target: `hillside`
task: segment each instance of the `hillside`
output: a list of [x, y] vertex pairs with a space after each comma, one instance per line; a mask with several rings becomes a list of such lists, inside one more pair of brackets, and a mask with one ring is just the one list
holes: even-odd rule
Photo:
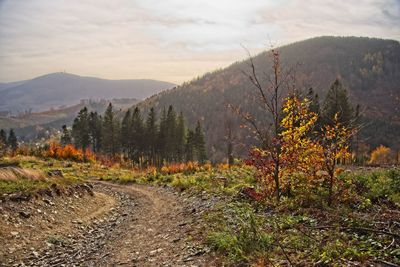
[[104, 100], [99, 101], [89, 100], [82, 101], [78, 104], [71, 106], [58, 109], [35, 113], [28, 113], [13, 117], [0, 117], [0, 129], [5, 129], [14, 128], [17, 134], [21, 140], [27, 141], [43, 136], [46, 132], [51, 133], [60, 130], [63, 124], [71, 125], [78, 112], [85, 106], [90, 110], [96, 111], [102, 115], [111, 101], [116, 111], [117, 110], [124, 110], [139, 102], [137, 99], [113, 99], [108, 101]]
[[[400, 138], [398, 134], [400, 126], [400, 45], [398, 41], [353, 37], [318, 37], [284, 46], [279, 48], [282, 63], [284, 67], [289, 68], [296, 67], [296, 76], [299, 89], [306, 90], [312, 86], [323, 100], [332, 82], [339, 77], [347, 88], [353, 105], [361, 105], [364, 124], [361, 134], [362, 138], [371, 149], [380, 144], [399, 149]], [[260, 118], [261, 114], [250, 96], [254, 90], [248, 79], [242, 72], [250, 72], [249, 61], [241, 61], [233, 64], [227, 68], [206, 74], [202, 77], [167, 91], [162, 92], [144, 101], [140, 106], [146, 110], [149, 106], [154, 106], [159, 110], [171, 104], [183, 112], [188, 121], [189, 125], [193, 125], [198, 118], [204, 120], [208, 152], [212, 160], [219, 160], [225, 157], [226, 142], [225, 137], [227, 121], [234, 126], [236, 148], [235, 155], [246, 155], [246, 150], [242, 145], [250, 145], [253, 141], [249, 132], [238, 128], [242, 122], [227, 108], [227, 104], [238, 106]], [[254, 57], [254, 62], [259, 73], [268, 73], [271, 69], [270, 59], [266, 51]]]
[[100, 99], [129, 98], [144, 99], [163, 90], [173, 87], [171, 83], [153, 80], [109, 80], [90, 77], [86, 77], [65, 73], [53, 73], [22, 82], [16, 82], [0, 85], [0, 111], [11, 111], [13, 114], [27, 111], [40, 112], [63, 106], [71, 106], [77, 104], [82, 99]]

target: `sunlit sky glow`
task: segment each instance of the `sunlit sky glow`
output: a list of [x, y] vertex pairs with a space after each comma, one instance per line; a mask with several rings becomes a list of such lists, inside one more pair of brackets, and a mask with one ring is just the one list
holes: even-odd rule
[[253, 53], [257, 53], [271, 44], [280, 45], [321, 35], [356, 36], [365, 36], [400, 40], [400, 0], [349, 0], [345, 1], [329, 0], [276, 0], [112, 0], [0, 0], [0, 82], [22, 80], [49, 73], [62, 71], [87, 76], [93, 76], [112, 79], [126, 79], [147, 78], [179, 83], [189, 80], [208, 71], [224, 67], [247, 56], [242, 46], [246, 47]]

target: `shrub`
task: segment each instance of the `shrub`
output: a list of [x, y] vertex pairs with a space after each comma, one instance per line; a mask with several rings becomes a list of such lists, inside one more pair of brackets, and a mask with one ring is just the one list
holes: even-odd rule
[[369, 163], [373, 165], [382, 165], [389, 164], [393, 163], [393, 154], [390, 148], [381, 145], [375, 149], [371, 154], [371, 158]]

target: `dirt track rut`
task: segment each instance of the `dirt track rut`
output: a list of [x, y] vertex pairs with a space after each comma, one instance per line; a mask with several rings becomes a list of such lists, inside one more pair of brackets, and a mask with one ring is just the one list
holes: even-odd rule
[[[93, 181], [95, 195], [109, 195], [115, 201], [112, 207], [105, 207], [109, 211], [98, 217], [93, 210], [86, 215], [87, 220], [80, 218], [66, 218], [72, 222], [67, 230], [63, 230], [62, 240], [50, 244], [43, 241], [41, 247], [28, 248], [32, 245], [27, 244], [25, 251], [34, 250], [34, 253], [20, 253], [20, 259], [16, 259], [15, 255], [0, 262], [0, 266], [210, 266], [208, 253], [209, 249], [203, 246], [199, 237], [202, 231], [201, 220], [203, 211], [210, 206], [210, 202], [194, 196], [182, 195], [169, 188], [155, 187], [144, 185], [121, 185], [99, 181]], [[29, 234], [21, 232], [21, 236]], [[30, 219], [24, 219], [28, 224]], [[43, 236], [42, 240], [48, 238]]]

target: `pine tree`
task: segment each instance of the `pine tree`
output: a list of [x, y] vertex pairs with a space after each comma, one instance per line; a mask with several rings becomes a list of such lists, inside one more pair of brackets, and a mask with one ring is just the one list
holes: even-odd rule
[[193, 131], [192, 130], [188, 130], [187, 137], [186, 136], [185, 151], [185, 159], [188, 163], [188, 161], [193, 161], [194, 159], [194, 153], [195, 139], [195, 135]]
[[13, 129], [10, 129], [7, 143], [8, 143], [8, 145], [14, 152], [18, 147], [18, 143], [17, 138]]
[[7, 144], [7, 137], [6, 130], [5, 132], [2, 128], [0, 131], [0, 143], [2, 143], [5, 147]]
[[70, 131], [68, 129], [66, 125], [63, 125], [62, 128], [62, 132], [60, 140], [61, 145], [64, 146], [65, 146], [72, 143]]
[[161, 115], [159, 129], [157, 141], [157, 149], [159, 156], [159, 160], [158, 165], [161, 165], [165, 162], [163, 162], [166, 158], [167, 153], [166, 149], [167, 135], [167, 115], [166, 110], [164, 107]]
[[122, 150], [126, 156], [130, 156], [133, 148], [131, 136], [132, 134], [132, 119], [131, 112], [129, 109], [125, 114], [122, 120], [121, 127], [121, 135], [120, 139], [121, 139]]
[[349, 102], [347, 90], [337, 78], [330, 88], [324, 101], [322, 113], [323, 121], [325, 125], [333, 125], [334, 119], [336, 114], [338, 114], [338, 119], [340, 124], [344, 125], [345, 127], [349, 127], [353, 124], [354, 114], [353, 109]]
[[195, 129], [194, 136], [194, 145], [196, 157], [197, 159], [200, 163], [204, 163], [207, 159], [206, 151], [205, 146], [204, 134], [202, 128], [200, 121], [198, 121]]
[[146, 121], [146, 139], [147, 151], [149, 158], [150, 163], [151, 165], [155, 165], [157, 164], [156, 159], [157, 137], [157, 130], [158, 132], [156, 121], [156, 116], [154, 108], [152, 107], [149, 112]]
[[89, 125], [89, 118], [88, 111], [86, 107], [83, 107], [78, 114], [73, 123], [72, 130], [72, 135], [74, 139], [74, 143], [77, 148], [81, 148], [84, 149], [88, 148], [90, 144]]
[[0, 157], [2, 157], [6, 154], [7, 148], [7, 136], [6, 132], [2, 129], [0, 131]]
[[101, 116], [99, 116], [97, 112], [90, 112], [89, 117], [89, 131], [90, 141], [92, 145], [92, 148], [93, 152], [99, 152], [101, 149], [102, 128], [102, 120]]
[[177, 145], [176, 132], [177, 125], [176, 118], [176, 114], [173, 107], [170, 105], [168, 109], [166, 120], [166, 145], [165, 143], [166, 149], [166, 159], [168, 162], [172, 162], [176, 160], [176, 149]]
[[176, 155], [176, 159], [179, 163], [180, 162], [184, 159], [185, 141], [185, 124], [184, 117], [182, 112], [180, 112], [180, 113], [177, 120], [175, 138], [176, 146], [175, 151]]
[[119, 123], [115, 116], [113, 109], [112, 104], [110, 103], [107, 108], [104, 115], [103, 123], [103, 127], [102, 131], [103, 135], [103, 140], [102, 145], [103, 149], [107, 154], [111, 154], [113, 157], [119, 150]]
[[133, 160], [137, 163], [141, 165], [141, 158], [143, 154], [144, 148], [144, 127], [143, 120], [141, 116], [141, 113], [138, 107], [136, 107], [133, 112], [132, 117], [131, 124], [132, 122], [132, 131], [131, 136], [133, 147], [131, 158]]

